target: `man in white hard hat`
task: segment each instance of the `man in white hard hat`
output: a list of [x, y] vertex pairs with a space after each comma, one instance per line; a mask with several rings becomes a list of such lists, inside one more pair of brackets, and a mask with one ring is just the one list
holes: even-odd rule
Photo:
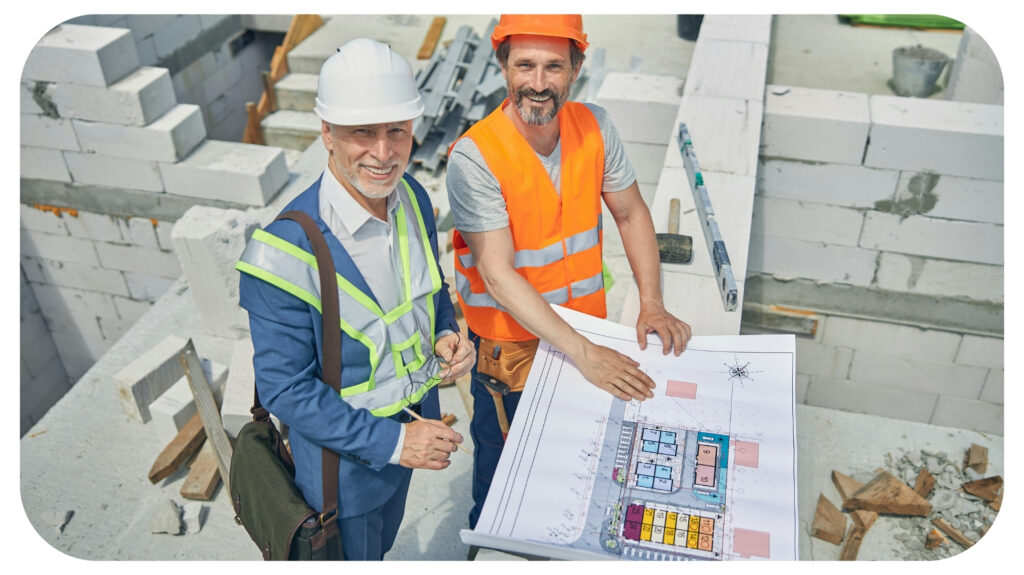
[[[339, 454], [338, 522], [345, 560], [380, 560], [392, 546], [403, 515], [412, 468], [444, 470], [463, 436], [441, 423], [436, 384], [465, 375], [475, 363], [474, 347], [459, 329], [437, 260], [436, 230], [432, 207], [424, 188], [405, 172], [412, 146], [412, 120], [424, 111], [409, 63], [385, 45], [370, 39], [356, 39], [339, 48], [322, 66], [314, 110], [322, 120], [322, 141], [330, 156], [322, 177], [281, 211], [299, 210], [311, 216], [326, 238], [337, 271], [341, 326], [341, 394], [324, 384], [319, 282], [310, 240], [294, 220], [277, 220], [253, 236], [237, 267], [241, 271], [240, 304], [249, 312], [257, 390], [264, 406], [290, 428], [290, 443], [296, 466], [296, 482], [309, 506], [319, 510], [322, 504], [321, 454], [323, 446]], [[415, 420], [407, 408], [424, 418]]]

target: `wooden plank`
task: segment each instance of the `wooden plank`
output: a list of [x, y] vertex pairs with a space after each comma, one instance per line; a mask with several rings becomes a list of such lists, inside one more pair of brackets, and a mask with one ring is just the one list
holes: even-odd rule
[[442, 414], [441, 421], [450, 427], [457, 421], [456, 415], [448, 413], [444, 413], [446, 414]]
[[1001, 476], [994, 476], [982, 479], [963, 483], [962, 487], [966, 492], [981, 498], [988, 502], [996, 501], [1000, 494], [999, 493], [1003, 485], [1003, 481]]
[[274, 90], [274, 82], [271, 81], [271, 74], [267, 71], [261, 71], [261, 77], [264, 89], [264, 96], [266, 96], [269, 111], [272, 112], [277, 110], [277, 105]]
[[187, 499], [200, 500], [210, 500], [220, 480], [220, 472], [217, 462], [216, 454], [212, 442], [206, 440], [200, 450], [180, 490], [180, 494]]
[[938, 517], [932, 520], [932, 522], [940, 530], [965, 548], [970, 548], [974, 543], [966, 537], [959, 531], [948, 524], [945, 520], [940, 517]]
[[913, 490], [923, 498], [927, 499], [929, 496], [936, 482], [936, 480], [926, 468], [922, 468], [917, 476]]
[[972, 443], [970, 447], [965, 454], [964, 461], [964, 470], [971, 468], [981, 474], [985, 473], [987, 469], [988, 459], [988, 451], [986, 447], [981, 446]]
[[199, 447], [207, 436], [204, 426], [198, 412], [181, 428], [175, 437], [161, 452], [152, 466], [148, 475], [151, 483], [156, 483], [174, 473]]
[[441, 36], [446, 21], [446, 17], [436, 16], [433, 20], [425, 36], [417, 55], [417, 58], [423, 60], [431, 57]]
[[938, 529], [932, 528], [927, 535], [925, 545], [926, 549], [933, 549], [947, 542], [946, 538]]
[[200, 363], [193, 344], [190, 338], [179, 357], [189, 383], [200, 416], [207, 436], [212, 440], [221, 477], [225, 483], [225, 489], [229, 488], [229, 470], [232, 451], [231, 445], [223, 426], [218, 406]]
[[856, 559], [865, 532], [856, 525], [851, 525], [846, 535], [845, 541], [840, 553], [839, 561], [852, 561]]
[[[846, 501], [850, 496], [865, 485], [849, 476], [833, 470], [832, 475], [833, 482], [842, 499]], [[852, 510], [850, 514], [853, 522], [860, 526], [865, 533], [877, 518], [879, 513], [873, 511], [859, 510]]]
[[931, 504], [919, 495], [905, 483], [887, 472], [883, 471], [862, 488], [857, 491], [850, 497], [844, 500], [843, 507], [850, 509], [859, 509], [890, 514], [927, 516], [931, 511]]
[[261, 119], [258, 114], [256, 103], [248, 102], [246, 108], [248, 119], [243, 139], [243, 143], [247, 143], [260, 145], [264, 145], [264, 142], [261, 123]]
[[811, 535], [818, 538], [838, 545], [842, 541], [846, 527], [846, 518], [838, 508], [821, 493], [818, 500], [817, 506], [811, 529]]

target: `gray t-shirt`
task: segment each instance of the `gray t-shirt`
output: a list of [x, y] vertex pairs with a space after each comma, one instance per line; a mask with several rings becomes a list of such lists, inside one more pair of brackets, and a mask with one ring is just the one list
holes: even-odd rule
[[[448, 160], [446, 183], [455, 226], [458, 230], [468, 232], [482, 232], [500, 229], [509, 225], [505, 202], [498, 181], [489, 170], [483, 157], [474, 142], [468, 138], [463, 138], [455, 144]], [[628, 159], [620, 138], [606, 111], [598, 105], [587, 103], [586, 105], [594, 115], [602, 134], [605, 158], [602, 192], [617, 192], [628, 188], [637, 179], [634, 170]], [[556, 190], [560, 192], [560, 176], [561, 148], [559, 142], [550, 156], [537, 155], [552, 181]]]

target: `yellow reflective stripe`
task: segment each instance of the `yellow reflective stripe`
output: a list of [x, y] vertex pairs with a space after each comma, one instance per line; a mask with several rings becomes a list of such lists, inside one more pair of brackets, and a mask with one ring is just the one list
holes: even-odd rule
[[[251, 275], [285, 291], [315, 308], [318, 312], [322, 313], [321, 302], [314, 295], [290, 282], [272, 273], [239, 260], [234, 267], [238, 270]], [[339, 318], [340, 328], [351, 338], [360, 342], [368, 348], [371, 372], [369, 381], [355, 386], [346, 387], [341, 390], [342, 397], [373, 389], [376, 371], [379, 364], [376, 345], [363, 333], [358, 331], [342, 318]]]
[[416, 200], [415, 195], [409, 184], [403, 179], [402, 181], [406, 188], [410, 196], [413, 200], [412, 204], [418, 221], [421, 238], [430, 275], [432, 284], [432, 292], [426, 299], [429, 320], [431, 325], [434, 329], [431, 329], [431, 350], [434, 350], [436, 343], [436, 312], [434, 308], [433, 295], [441, 290], [442, 283], [437, 263], [433, 255], [422, 213]]
[[[412, 298], [412, 292], [411, 285], [412, 281], [411, 272], [411, 266], [409, 252], [409, 242], [405, 212], [404, 207], [400, 201], [398, 206], [397, 215], [397, 220], [400, 256], [402, 264], [403, 275], [405, 291], [405, 302], [411, 302]], [[411, 198], [412, 202], [416, 202], [416, 198]]]
[[235, 266], [236, 270], [246, 273], [277, 287], [307, 303], [315, 308], [318, 312], [321, 311], [321, 302], [316, 296], [290, 282], [274, 274], [243, 261], [238, 261]]
[[[396, 378], [400, 378], [405, 377], [408, 373], [413, 372], [420, 368], [426, 361], [420, 346], [421, 338], [420, 334], [417, 330], [410, 338], [402, 342], [396, 343], [391, 345], [392, 359], [395, 366]], [[414, 360], [406, 365], [402, 356], [402, 350], [412, 348], [416, 356]]]

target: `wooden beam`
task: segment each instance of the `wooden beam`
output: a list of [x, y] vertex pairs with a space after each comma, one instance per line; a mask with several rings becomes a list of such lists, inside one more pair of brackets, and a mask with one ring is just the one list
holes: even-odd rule
[[981, 498], [987, 502], [991, 502], [996, 501], [999, 497], [999, 493], [1003, 485], [1003, 481], [1000, 475], [990, 477], [974, 481], [962, 483], [962, 487], [966, 492]]
[[455, 415], [450, 413], [442, 414], [441, 421], [450, 427], [458, 420]]
[[199, 447], [206, 437], [204, 426], [198, 412], [188, 421], [162, 451], [153, 464], [148, 475], [150, 481], [154, 484], [174, 473]]
[[917, 476], [913, 490], [923, 498], [927, 499], [929, 496], [936, 482], [936, 480], [926, 468], [922, 468]]
[[852, 561], [856, 559], [865, 532], [856, 525], [851, 525], [846, 535], [845, 541], [840, 553], [839, 561]]
[[966, 548], [970, 548], [974, 543], [965, 536], [959, 531], [947, 523], [944, 519], [938, 517], [932, 520], [932, 522], [939, 529], [955, 541]]
[[988, 448], [972, 443], [970, 447], [965, 454], [964, 461], [964, 470], [971, 468], [981, 474], [986, 472], [988, 460]]
[[224, 429], [217, 403], [201, 366], [191, 338], [181, 353], [179, 357], [189, 383], [200, 416], [207, 436], [213, 443], [221, 478], [225, 481], [225, 488], [229, 488], [229, 472], [232, 450], [230, 442]]
[[850, 509], [859, 509], [890, 514], [927, 516], [931, 511], [931, 504], [919, 495], [905, 483], [887, 472], [882, 471], [866, 485], [857, 491], [850, 497], [844, 500], [843, 507]]
[[811, 535], [818, 538], [838, 545], [842, 541], [846, 527], [846, 518], [838, 508], [821, 493], [818, 500], [817, 506], [811, 529]]
[[[842, 499], [845, 500], [851, 496], [865, 485], [849, 476], [833, 470], [832, 475], [833, 482]], [[859, 510], [852, 510], [850, 514], [852, 521], [863, 529], [861, 530], [866, 532], [877, 518], [879, 513], [873, 511]]]
[[246, 108], [248, 119], [243, 139], [243, 143], [247, 143], [260, 145], [264, 145], [264, 141], [261, 123], [261, 118], [258, 112], [258, 108], [255, 103], [247, 102]]
[[220, 480], [220, 472], [217, 462], [216, 453], [212, 442], [206, 441], [200, 450], [180, 490], [180, 494], [187, 499], [200, 500], [210, 500]]
[[[425, 36], [417, 55], [418, 60], [429, 59], [433, 53], [439, 40], [446, 22], [446, 18], [438, 16], [434, 18]], [[489, 38], [486, 40], [489, 42]]]

